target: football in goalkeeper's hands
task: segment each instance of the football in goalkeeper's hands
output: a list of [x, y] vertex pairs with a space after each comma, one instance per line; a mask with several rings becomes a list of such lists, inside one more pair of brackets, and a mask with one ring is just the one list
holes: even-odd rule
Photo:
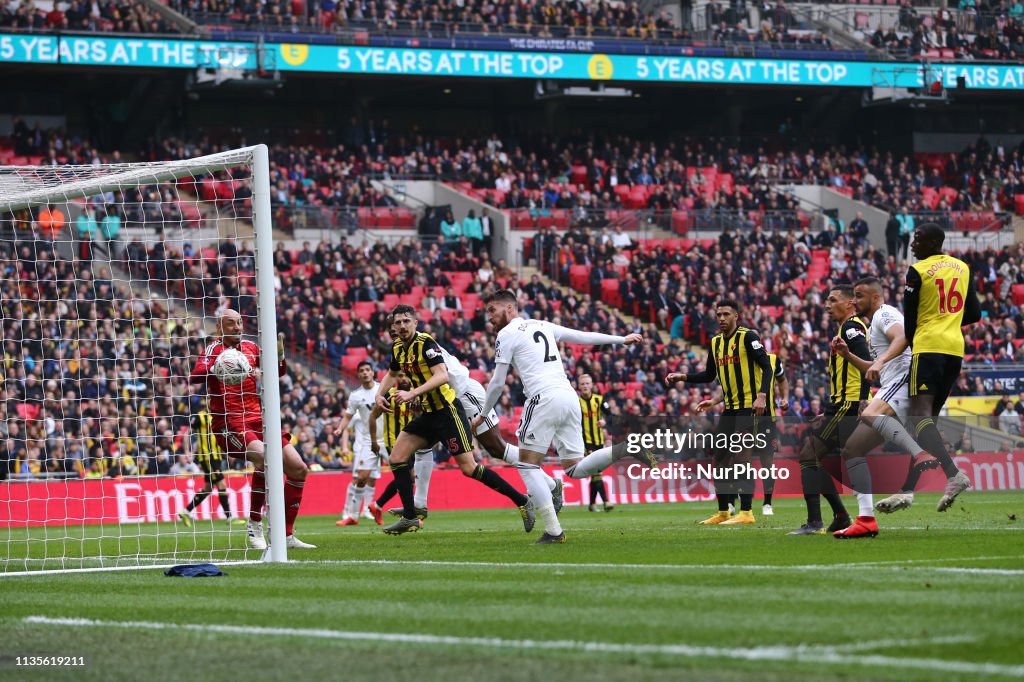
[[248, 359], [240, 350], [229, 348], [220, 353], [213, 366], [213, 373], [224, 385], [239, 385], [252, 374], [252, 368]]

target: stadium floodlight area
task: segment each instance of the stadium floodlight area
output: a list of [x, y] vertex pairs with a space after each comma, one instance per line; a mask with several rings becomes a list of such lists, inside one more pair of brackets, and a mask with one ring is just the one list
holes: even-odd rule
[[[206, 406], [202, 384], [189, 387], [188, 374], [214, 331], [217, 311], [237, 307], [244, 317], [245, 335], [267, 350], [277, 348], [267, 146], [261, 145], [178, 161], [78, 166], [0, 166], [0, 252], [3, 361], [0, 370], [0, 575], [61, 571], [157, 567], [191, 562], [286, 561], [281, 438], [266, 437], [269, 551], [250, 550], [244, 525], [230, 524], [216, 490], [192, 511], [190, 525], [179, 516], [206, 480], [193, 466], [200, 450], [191, 418]], [[263, 353], [261, 393], [266, 433], [281, 433], [280, 392], [276, 352]], [[226, 500], [235, 519], [248, 517], [249, 474], [240, 468], [224, 470]]]

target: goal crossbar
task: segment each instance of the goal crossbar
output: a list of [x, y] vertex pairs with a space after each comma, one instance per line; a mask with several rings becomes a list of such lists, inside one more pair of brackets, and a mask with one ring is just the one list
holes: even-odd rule
[[[126, 186], [167, 182], [200, 173], [209, 173], [236, 167], [244, 163], [251, 163], [259, 146], [252, 146], [191, 159], [160, 162], [124, 163], [104, 166], [82, 165], [48, 166], [0, 166], [0, 174], [13, 172], [20, 181], [19, 186], [9, 180], [0, 186], [0, 213], [17, 211], [33, 205], [40, 205], [52, 198], [67, 200], [84, 198], [120, 189]], [[45, 184], [33, 181], [33, 177], [42, 178], [55, 175], [72, 177], [87, 176], [62, 184]]]

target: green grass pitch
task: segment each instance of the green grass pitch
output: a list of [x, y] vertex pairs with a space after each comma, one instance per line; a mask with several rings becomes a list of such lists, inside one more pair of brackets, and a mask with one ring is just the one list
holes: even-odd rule
[[[155, 570], [0, 577], [0, 680], [412, 680], [548, 680], [552, 681], [657, 680], [1000, 680], [1024, 677], [1024, 493], [967, 494], [947, 514], [934, 513], [935, 495], [921, 495], [913, 510], [880, 518], [883, 533], [874, 540], [838, 541], [830, 537], [786, 537], [802, 520], [802, 499], [777, 499], [776, 514], [748, 527], [702, 527], [695, 524], [712, 510], [711, 504], [629, 505], [596, 515], [578, 507], [563, 510], [566, 545], [532, 546], [541, 529], [524, 535], [514, 509], [433, 513], [421, 533], [387, 537], [371, 521], [340, 530], [331, 518], [301, 518], [296, 533], [320, 549], [291, 553], [293, 564], [226, 566], [226, 579], [172, 579]], [[17, 655], [85, 656], [84, 667], [17, 667]], [[25, 551], [24, 531], [3, 531], [0, 547], [11, 559]], [[244, 528], [234, 528], [230, 542], [241, 546]]]

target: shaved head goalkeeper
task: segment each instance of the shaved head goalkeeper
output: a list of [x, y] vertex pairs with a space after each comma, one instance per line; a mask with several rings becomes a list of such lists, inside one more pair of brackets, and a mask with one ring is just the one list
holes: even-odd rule
[[[262, 550], [267, 548], [262, 526], [262, 510], [266, 499], [264, 427], [257, 380], [260, 376], [260, 347], [252, 341], [242, 341], [243, 319], [237, 311], [227, 309], [218, 316], [215, 340], [207, 346], [193, 368], [189, 378], [190, 386], [205, 384], [213, 427], [219, 447], [231, 458], [243, 458], [253, 463], [255, 470], [251, 481], [250, 517], [247, 528], [249, 542], [253, 549]], [[316, 548], [293, 536], [294, 523], [301, 502], [304, 482], [309, 469], [291, 442], [291, 433], [281, 432], [285, 478], [285, 522], [288, 548]], [[240, 350], [254, 369], [239, 385], [229, 385], [221, 382], [212, 371], [219, 355], [229, 348]], [[278, 338], [279, 376], [286, 372], [282, 339]]]

